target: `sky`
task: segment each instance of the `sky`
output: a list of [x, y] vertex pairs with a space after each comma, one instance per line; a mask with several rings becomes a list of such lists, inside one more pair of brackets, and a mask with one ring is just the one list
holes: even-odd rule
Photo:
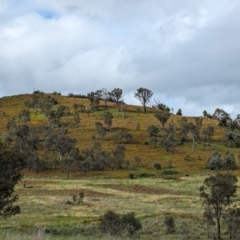
[[211, 114], [219, 107], [232, 115], [233, 120], [240, 111], [240, 0], [183, 0], [179, 1], [173, 0], [0, 0], [0, 97], [28, 93], [38, 90], [49, 92], [57, 91], [65, 95], [69, 93], [84, 94], [104, 88], [110, 91], [117, 87], [123, 89], [123, 98], [127, 104], [141, 104], [133, 95], [139, 87], [150, 89], [153, 93], [150, 106], [156, 101], [163, 103], [176, 111], [180, 108], [184, 116], [202, 116], [204, 110]]

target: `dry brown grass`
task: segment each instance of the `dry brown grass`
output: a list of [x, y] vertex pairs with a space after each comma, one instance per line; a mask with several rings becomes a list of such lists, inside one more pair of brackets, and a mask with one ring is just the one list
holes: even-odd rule
[[[137, 166], [133, 158], [137, 156], [141, 158], [140, 166], [144, 167], [143, 171], [153, 171], [153, 162], [160, 162], [163, 168], [167, 167], [168, 161], [172, 162], [173, 167], [179, 169], [182, 174], [190, 174], [202, 172], [202, 171], [207, 172], [204, 168], [207, 160], [214, 150], [218, 150], [223, 154], [228, 149], [220, 143], [224, 129], [217, 126], [217, 121], [204, 119], [203, 122], [203, 127], [210, 125], [214, 126], [215, 134], [213, 138], [212, 146], [208, 147], [203, 147], [202, 144], [197, 144], [193, 153], [191, 150], [191, 141], [190, 141], [182, 146], [177, 146], [174, 154], [168, 153], [166, 154], [163, 148], [155, 147], [144, 145], [144, 141], [148, 139], [146, 130], [148, 126], [152, 124], [157, 125], [161, 125], [160, 124], [153, 114], [157, 110], [153, 108], [147, 108], [147, 114], [142, 113], [138, 114], [137, 111], [138, 106], [127, 105], [124, 112], [117, 112], [116, 108], [113, 103], [108, 103], [108, 109], [113, 113], [113, 124], [109, 134], [106, 137], [104, 141], [98, 140], [102, 143], [102, 148], [108, 151], [111, 151], [115, 149], [116, 145], [112, 140], [111, 134], [120, 129], [124, 129], [129, 131], [133, 135], [134, 141], [132, 144], [126, 144], [126, 159], [130, 161], [130, 167]], [[69, 135], [77, 139], [77, 146], [81, 151], [92, 146], [92, 136], [95, 135], [97, 139], [96, 132], [95, 122], [101, 121], [101, 115], [105, 108], [103, 102], [100, 103], [100, 111], [91, 113], [89, 117], [84, 113], [80, 113], [81, 120], [79, 125], [75, 124], [72, 116], [62, 118], [63, 123], [68, 129]], [[5, 97], [0, 99], [0, 111], [5, 112], [6, 116], [1, 116], [0, 133], [6, 132], [6, 123], [13, 117], [17, 115], [24, 106], [24, 101], [31, 99], [31, 94], [26, 94], [10, 97]], [[89, 102], [87, 99], [73, 98], [56, 95], [50, 95], [57, 99], [59, 103], [68, 106], [73, 114], [73, 103], [83, 104], [89, 109]], [[90, 175], [112, 177], [127, 177], [129, 173], [128, 171], [107, 171], [99, 173], [99, 172], [92, 173]], [[32, 109], [31, 111], [31, 124], [35, 125], [40, 124], [46, 124], [46, 120], [44, 116], [40, 114], [36, 115]], [[181, 118], [181, 116], [171, 115], [168, 123], [172, 121], [176, 124]], [[230, 150], [238, 154], [240, 150], [231, 148]], [[136, 128], [136, 124], [140, 124], [141, 129], [137, 132]], [[190, 157], [190, 161], [186, 161], [185, 157], [187, 153]], [[50, 176], [55, 173], [48, 172], [42, 174]], [[188, 117], [188, 121], [194, 121], [193, 117]], [[77, 177], [77, 173], [72, 175]]]

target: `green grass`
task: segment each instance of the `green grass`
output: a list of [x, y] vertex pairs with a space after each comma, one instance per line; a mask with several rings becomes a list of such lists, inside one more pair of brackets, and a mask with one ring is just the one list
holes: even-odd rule
[[[25, 177], [28, 185], [33, 188], [24, 189], [21, 183], [17, 186], [16, 191], [20, 197], [18, 203], [21, 208], [21, 214], [0, 221], [1, 229], [5, 229], [3, 234], [10, 234], [14, 229], [20, 231], [21, 234], [25, 234], [27, 239], [29, 232], [33, 235], [32, 231], [41, 228], [53, 229], [68, 238], [64, 239], [72, 239], [72, 235], [68, 233], [73, 227], [76, 235], [81, 231], [87, 231], [90, 227], [97, 226], [100, 218], [107, 210], [112, 210], [120, 214], [128, 213], [132, 211], [136, 213], [136, 217], [140, 219], [144, 228], [140, 231], [141, 239], [159, 239], [159, 234], [164, 234], [164, 239], [171, 239], [184, 235], [181, 224], [186, 225], [190, 235], [196, 236], [199, 235], [203, 239], [201, 233], [205, 233], [205, 227], [201, 222], [203, 210], [199, 196], [199, 189], [206, 175], [195, 175], [187, 177], [181, 177], [176, 180], [168, 180], [161, 178], [114, 179], [96, 178], [97, 177], [65, 180], [53, 178], [43, 178]], [[171, 236], [165, 235], [163, 220], [164, 214], [171, 214], [176, 220], [177, 232]], [[80, 192], [83, 191], [85, 196], [83, 205], [66, 205], [65, 202], [70, 199], [72, 195]], [[94, 234], [97, 239], [101, 239], [102, 233], [96, 230]], [[56, 236], [51, 234], [42, 239], [55, 239]], [[86, 230], [78, 230], [79, 226], [83, 227]], [[0, 239], [4, 239], [0, 234]]]

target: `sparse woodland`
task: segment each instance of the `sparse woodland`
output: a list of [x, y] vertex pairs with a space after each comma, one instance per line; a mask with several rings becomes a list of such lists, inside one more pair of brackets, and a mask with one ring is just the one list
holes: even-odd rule
[[[60, 235], [71, 238], [75, 234], [83, 239], [97, 239], [105, 239], [106, 235], [118, 239], [126, 239], [136, 237], [143, 239], [162, 239], [239, 239], [240, 213], [238, 185], [237, 178], [240, 172], [240, 114], [234, 120], [222, 109], [216, 108], [215, 112], [211, 114], [204, 110], [202, 116], [188, 117], [184, 115], [184, 109], [179, 109], [176, 114], [169, 107], [156, 100], [153, 106], [148, 106], [153, 95], [151, 90], [144, 88], [136, 89], [135, 97], [141, 102], [139, 106], [128, 105], [124, 101], [122, 89], [116, 88], [109, 92], [105, 89], [93, 91], [85, 95], [70, 93], [67, 97], [55, 92], [49, 94], [38, 91], [29, 94], [0, 98], [1, 128], [1, 165], [7, 158], [15, 161], [17, 152], [19, 159], [16, 163], [19, 169], [14, 169], [17, 173], [12, 185], [6, 182], [7, 171], [1, 174], [1, 184], [0, 217], [7, 213], [2, 204], [7, 198], [12, 197], [12, 214], [2, 223], [3, 234], [9, 234], [6, 229], [11, 225], [16, 229], [21, 229], [25, 237], [40, 234], [43, 239], [60, 239]], [[10, 195], [4, 197], [4, 192], [11, 188]], [[42, 214], [34, 219], [34, 214], [41, 210]], [[227, 196], [225, 189], [229, 189]]]

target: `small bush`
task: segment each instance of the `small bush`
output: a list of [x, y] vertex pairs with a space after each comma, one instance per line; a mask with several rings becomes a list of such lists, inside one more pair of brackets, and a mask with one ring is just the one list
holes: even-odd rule
[[130, 179], [134, 179], [134, 174], [130, 173], [129, 176]]
[[58, 95], [61, 96], [61, 92], [54, 91], [52, 94], [54, 95]]
[[233, 153], [226, 152], [226, 155], [222, 159], [220, 154], [216, 151], [214, 151], [212, 156], [208, 159], [208, 168], [211, 170], [221, 170], [219, 169], [228, 170], [234, 170], [236, 169], [236, 165], [235, 158]]
[[211, 156], [208, 160], [208, 166], [210, 170], [217, 170], [221, 169], [221, 161], [222, 163], [221, 155], [216, 151], [214, 151], [212, 157]]
[[165, 215], [164, 224], [166, 228], [166, 233], [169, 234], [174, 233], [175, 231], [175, 222], [173, 218], [174, 217], [166, 216]]
[[146, 139], [143, 144], [145, 145], [149, 145], [149, 143]]
[[72, 197], [72, 201], [68, 200], [64, 203], [67, 205], [74, 205], [78, 204], [76, 205], [83, 204], [84, 194], [84, 192], [80, 192], [78, 195], [77, 197], [77, 195], [73, 195]]
[[109, 234], [113, 236], [120, 235], [126, 235], [129, 237], [133, 237], [136, 233], [136, 232], [142, 228], [142, 226], [139, 220], [135, 218], [135, 213], [133, 212], [125, 214], [121, 216], [112, 211], [108, 211], [108, 212], [104, 214], [101, 220], [100, 227], [102, 231]]
[[126, 235], [130, 237], [134, 236], [137, 231], [143, 228], [139, 220], [135, 218], [135, 213], [133, 212], [130, 213], [124, 214], [121, 219], [122, 223], [123, 231], [126, 231]]
[[136, 131], [140, 131], [141, 129], [140, 124], [138, 122], [136, 126]]
[[156, 170], [160, 170], [161, 168], [161, 164], [157, 162], [155, 163], [153, 164], [155, 165], [153, 165]]
[[141, 161], [141, 157], [140, 159], [137, 155], [134, 159], [138, 167], [140, 163]]
[[119, 215], [112, 211], [108, 211], [108, 212], [104, 214], [101, 220], [100, 227], [100, 229], [104, 232], [109, 234], [113, 236], [117, 235], [121, 235], [120, 234], [122, 230], [122, 224], [121, 219]]
[[138, 176], [142, 178], [146, 178], [155, 176], [155, 174], [147, 173], [140, 173]]
[[116, 132], [113, 135], [113, 139], [114, 143], [119, 144], [125, 143], [126, 144], [131, 143], [133, 142], [133, 138], [132, 134], [127, 131], [124, 131], [120, 130]]
[[180, 172], [178, 170], [170, 169], [166, 169], [162, 171], [162, 174], [165, 175], [172, 175], [177, 174]]
[[236, 168], [235, 158], [233, 153], [228, 153], [224, 158], [222, 162], [222, 168], [226, 170], [235, 170]]

